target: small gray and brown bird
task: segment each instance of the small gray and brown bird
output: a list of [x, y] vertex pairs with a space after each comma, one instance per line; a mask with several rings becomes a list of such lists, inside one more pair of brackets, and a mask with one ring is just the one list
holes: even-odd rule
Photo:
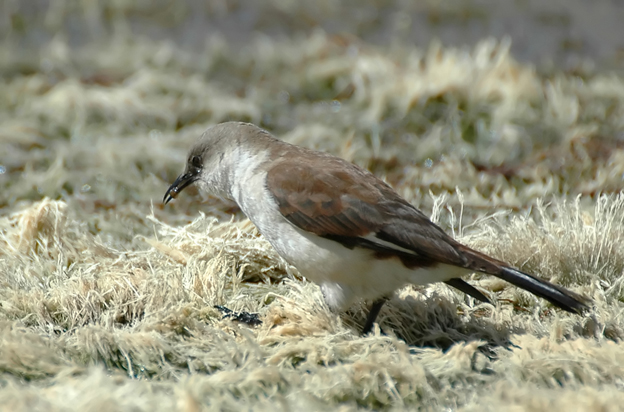
[[489, 301], [481, 292], [463, 280], [460, 276], [476, 272], [491, 274], [526, 290], [569, 312], [582, 313], [590, 303], [589, 299], [550, 282], [520, 271], [503, 262], [458, 243], [417, 209], [401, 197], [388, 185], [368, 171], [335, 156], [286, 143], [262, 129], [248, 123], [228, 122], [208, 128], [189, 151], [185, 170], [168, 189], [163, 200], [167, 203], [193, 182], [205, 192], [235, 201], [244, 213], [285, 260], [297, 268], [302, 275], [319, 284], [328, 306], [335, 311], [346, 310], [359, 297], [373, 302], [363, 330], [364, 334], [369, 332], [384, 302], [397, 289], [407, 284], [421, 285], [441, 281], [482, 301]]

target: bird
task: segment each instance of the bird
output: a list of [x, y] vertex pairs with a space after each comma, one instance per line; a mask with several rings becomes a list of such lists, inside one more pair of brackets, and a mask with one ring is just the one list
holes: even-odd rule
[[304, 277], [318, 284], [329, 308], [335, 312], [345, 311], [360, 299], [372, 302], [362, 330], [364, 335], [370, 332], [382, 307], [396, 290], [408, 284], [424, 285], [436, 282], [443, 282], [483, 302], [490, 302], [483, 293], [462, 279], [463, 275], [479, 272], [495, 276], [545, 299], [565, 311], [582, 314], [590, 307], [590, 299], [498, 260], [458, 242], [430, 220], [426, 215], [403, 198], [389, 185], [369, 171], [337, 156], [288, 143], [275, 137], [267, 131], [250, 123], [226, 122], [209, 127], [194, 144], [188, 153], [185, 169], [167, 190], [163, 199], [165, 205], [191, 184], [195, 184], [200, 191], [235, 202], [282, 258], [297, 269]]

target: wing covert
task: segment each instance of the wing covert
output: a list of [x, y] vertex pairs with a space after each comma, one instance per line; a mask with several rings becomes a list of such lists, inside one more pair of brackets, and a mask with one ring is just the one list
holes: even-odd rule
[[[327, 156], [314, 158], [314, 162], [281, 160], [268, 170], [267, 177], [267, 188], [274, 198], [282, 215], [293, 225], [311, 233], [338, 241], [348, 247], [360, 246], [370, 249], [381, 256], [397, 256], [408, 266], [421, 266], [427, 261], [433, 263], [447, 263], [462, 266], [464, 260], [455, 247], [456, 242], [432, 222], [421, 212], [399, 196], [392, 188], [370, 173], [341, 159]], [[381, 240], [376, 244], [371, 237]]]

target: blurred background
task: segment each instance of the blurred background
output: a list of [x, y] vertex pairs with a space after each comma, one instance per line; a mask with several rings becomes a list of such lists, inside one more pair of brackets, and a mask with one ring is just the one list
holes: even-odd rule
[[621, 69], [624, 61], [624, 3], [617, 0], [575, 0], [565, 1], [513, 0], [491, 1], [484, 0], [358, 1], [333, 1], [325, 0], [309, 3], [286, 0], [254, 0], [110, 1], [2, 1], [0, 32], [27, 49], [45, 46], [53, 35], [64, 34], [72, 46], [84, 45], [116, 34], [148, 37], [155, 41], [168, 40], [183, 48], [201, 50], [210, 36], [220, 36], [232, 47], [241, 48], [255, 37], [262, 36], [277, 39], [309, 34], [319, 29], [330, 35], [349, 34], [371, 44], [383, 47], [396, 42], [425, 49], [434, 39], [448, 46], [473, 46], [483, 38], [509, 36], [512, 40], [511, 52], [519, 61], [537, 64], [541, 68], [558, 68], [568, 70], [589, 69], [593, 67]]
[[623, 182], [624, 100], [624, 4], [620, 1], [454, 1], [331, 1], [301, 2], [286, 0], [242, 1], [98, 1], [94, 0], [24, 1], [1, 0], [0, 5], [0, 208], [6, 212], [44, 197], [69, 201], [98, 234], [113, 216], [127, 222], [103, 232], [130, 242], [135, 234], [147, 231], [144, 217], [152, 206], [171, 223], [186, 222], [201, 209], [222, 217], [237, 210], [207, 198], [200, 206], [193, 190], [163, 211], [160, 200], [167, 186], [182, 169], [187, 148], [208, 125], [227, 120], [251, 121], [292, 142], [329, 151], [370, 169], [396, 186], [407, 199], [428, 210], [432, 205], [431, 193], [448, 195], [451, 204], [457, 204], [460, 191], [468, 213], [479, 214], [486, 210], [526, 208], [540, 198], [619, 191]]

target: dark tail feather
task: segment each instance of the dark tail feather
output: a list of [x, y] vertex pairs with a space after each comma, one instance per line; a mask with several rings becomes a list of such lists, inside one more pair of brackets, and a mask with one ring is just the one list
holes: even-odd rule
[[504, 280], [547, 300], [556, 306], [569, 312], [580, 314], [587, 310], [591, 304], [590, 299], [532, 275], [520, 271], [510, 267], [505, 263], [462, 245], [458, 243], [457, 248], [466, 260], [464, 266], [468, 269], [490, 274]]
[[499, 272], [494, 275], [500, 278], [532, 293], [547, 300], [556, 306], [569, 312], [580, 314], [589, 308], [590, 299], [544, 280], [534, 276], [509, 267], [502, 267]]
[[480, 301], [487, 303], [491, 303], [491, 301], [481, 292], [470, 284], [459, 278], [454, 278], [449, 280], [445, 281], [446, 284], [455, 288], [466, 294], [467, 294]]

